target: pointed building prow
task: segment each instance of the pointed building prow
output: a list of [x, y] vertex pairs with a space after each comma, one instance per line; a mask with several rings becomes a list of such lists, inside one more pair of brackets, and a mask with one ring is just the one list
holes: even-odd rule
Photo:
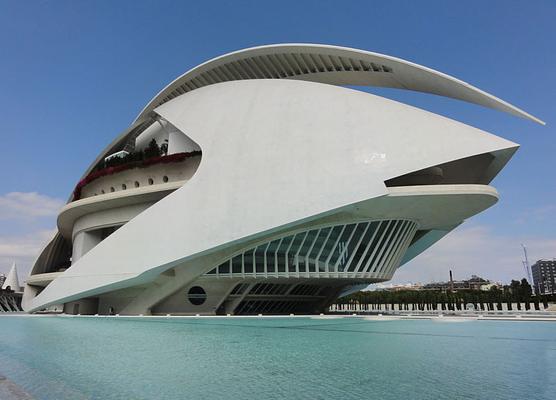
[[19, 284], [19, 280], [18, 276], [16, 263], [14, 262], [2, 286], [2, 289], [7, 289], [8, 287], [15, 292], [22, 292], [22, 288]]

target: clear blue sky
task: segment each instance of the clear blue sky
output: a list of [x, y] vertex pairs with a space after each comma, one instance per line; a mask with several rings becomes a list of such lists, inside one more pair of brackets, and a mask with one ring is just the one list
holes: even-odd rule
[[[25, 215], [23, 204], [10, 192], [35, 193], [39, 203], [66, 199], [83, 171], [113, 137], [128, 126], [145, 104], [166, 84], [191, 67], [217, 55], [251, 46], [284, 42], [307, 42], [343, 45], [393, 55], [448, 73], [495, 95], [547, 121], [546, 127], [495, 111], [449, 99], [394, 90], [373, 89], [369, 91], [409, 103], [484, 129], [523, 145], [495, 182], [502, 199], [494, 208], [472, 219], [453, 245], [467, 250], [453, 255], [464, 271], [486, 272], [494, 278], [505, 279], [516, 271], [499, 271], [503, 266], [493, 263], [501, 254], [474, 248], [487, 237], [499, 241], [499, 253], [506, 246], [520, 269], [519, 242], [531, 241], [532, 257], [556, 257], [556, 141], [554, 133], [556, 117], [556, 1], [311, 1], [215, 1], [211, 2], [175, 1], [4, 1], [0, 2], [0, 108], [2, 115], [0, 172], [1, 176], [0, 209], [0, 272], [7, 269], [10, 258], [18, 260], [25, 271], [35, 255], [22, 255], [21, 244], [31, 253], [36, 246], [32, 234], [55, 227], [54, 213], [45, 211], [36, 216]], [[420, 275], [401, 275], [409, 279], [434, 279], [439, 269]], [[466, 258], [466, 252], [476, 252], [475, 258]], [[467, 234], [474, 237], [466, 248]], [[420, 267], [404, 266], [418, 272]]]

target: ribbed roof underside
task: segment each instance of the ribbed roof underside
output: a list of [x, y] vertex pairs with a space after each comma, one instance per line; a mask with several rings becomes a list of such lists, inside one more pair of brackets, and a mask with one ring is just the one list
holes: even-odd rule
[[543, 124], [541, 120], [500, 99], [455, 78], [431, 69], [400, 59], [376, 53], [334, 46], [302, 44], [286, 44], [257, 47], [238, 51], [213, 59], [194, 68], [179, 77], [155, 96], [143, 110], [137, 119], [145, 118], [155, 108], [176, 97], [196, 89], [221, 82], [250, 79], [297, 79], [339, 85], [372, 86], [396, 88], [429, 93], [461, 100], [499, 110]]
[[227, 81], [249, 79], [274, 79], [297, 78], [303, 75], [331, 72], [356, 72], [360, 71], [382, 73], [393, 73], [392, 69], [388, 66], [353, 58], [322, 54], [300, 53], [277, 53], [250, 57], [228, 62], [222, 65], [218, 65], [211, 69], [200, 73], [195, 77], [188, 80], [182, 80], [178, 86], [159, 101], [159, 105], [189, 91], [208, 85]]

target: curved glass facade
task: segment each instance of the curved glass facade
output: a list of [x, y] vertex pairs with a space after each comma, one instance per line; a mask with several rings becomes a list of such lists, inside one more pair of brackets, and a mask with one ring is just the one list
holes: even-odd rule
[[205, 275], [221, 277], [305, 277], [390, 279], [418, 228], [415, 222], [408, 220], [381, 220], [359, 222], [342, 225], [329, 226], [296, 233], [258, 245], [232, 257], [210, 271]]

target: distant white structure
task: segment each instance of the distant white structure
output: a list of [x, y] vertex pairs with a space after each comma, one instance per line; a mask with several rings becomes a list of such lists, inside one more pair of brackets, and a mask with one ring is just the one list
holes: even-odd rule
[[22, 288], [19, 283], [19, 279], [18, 276], [16, 263], [14, 262], [2, 286], [2, 289], [7, 289], [8, 287], [15, 292], [18, 293], [22, 292]]
[[[256, 47], [227, 54], [199, 65], [175, 80], [150, 101], [131, 126], [114, 139], [85, 172], [57, 219], [58, 231], [38, 257], [27, 280], [23, 300], [24, 310], [33, 313], [56, 305], [73, 314], [166, 315], [262, 314], [321, 313], [339, 296], [391, 279], [396, 269], [430, 247], [462, 222], [498, 202], [498, 193], [490, 184], [517, 150], [517, 144], [465, 124], [414, 107], [354, 89], [359, 86], [387, 87], [424, 92], [474, 103], [541, 123], [538, 119], [504, 101], [446, 74], [391, 56], [343, 47], [308, 44], [288, 44]], [[165, 148], [165, 155], [111, 168], [102, 167], [106, 157], [128, 151], [139, 157], [153, 139]]]

